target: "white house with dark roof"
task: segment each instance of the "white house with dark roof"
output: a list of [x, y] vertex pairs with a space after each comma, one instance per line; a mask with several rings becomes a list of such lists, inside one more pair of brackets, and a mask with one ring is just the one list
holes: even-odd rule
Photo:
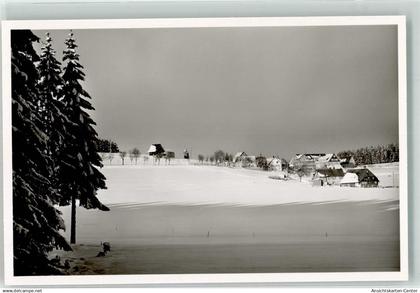
[[[378, 187], [379, 183], [379, 180], [369, 169], [365, 168], [357, 168], [353, 169], [348, 169], [347, 172], [343, 178], [340, 183], [340, 186], [357, 187]], [[356, 180], [357, 177], [357, 182]]]

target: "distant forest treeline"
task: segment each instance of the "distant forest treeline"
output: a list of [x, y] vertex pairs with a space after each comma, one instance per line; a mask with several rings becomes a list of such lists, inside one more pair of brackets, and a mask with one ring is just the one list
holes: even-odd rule
[[357, 150], [342, 151], [337, 154], [340, 158], [344, 158], [353, 157], [357, 165], [377, 164], [382, 163], [390, 163], [399, 161], [399, 144], [389, 144], [384, 146], [378, 145], [380, 146], [372, 146], [356, 149]]

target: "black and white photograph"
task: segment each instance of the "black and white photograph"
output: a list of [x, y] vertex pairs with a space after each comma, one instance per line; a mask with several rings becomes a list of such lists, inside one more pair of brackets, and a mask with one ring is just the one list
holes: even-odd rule
[[305, 281], [316, 275], [319, 280], [403, 280], [407, 278], [407, 184], [405, 62], [405, 18], [397, 16], [381, 17], [236, 18], [122, 20], [5, 22], [3, 29], [3, 77], [7, 85], [3, 90], [3, 126], [5, 221], [6, 276], [15, 283], [31, 280], [88, 283], [93, 280], [114, 283], [252, 281]]

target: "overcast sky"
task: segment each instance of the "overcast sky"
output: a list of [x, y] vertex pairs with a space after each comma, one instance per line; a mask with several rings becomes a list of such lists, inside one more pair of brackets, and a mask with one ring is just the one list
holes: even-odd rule
[[[346, 27], [208, 28], [160, 29], [74, 30], [86, 76], [85, 88], [90, 93], [95, 110], [92, 114], [100, 137], [114, 139], [123, 151], [137, 146], [143, 154], [151, 143], [162, 143], [165, 149], [173, 149], [179, 157], [184, 148], [192, 149], [193, 158], [200, 153], [207, 155], [218, 149], [230, 152], [244, 151], [250, 154], [278, 155], [289, 158], [295, 153], [310, 152], [335, 152], [365, 146], [398, 142], [397, 26], [356, 26]], [[60, 59], [68, 31], [51, 31], [54, 46]], [[45, 31], [34, 31], [43, 40]]]

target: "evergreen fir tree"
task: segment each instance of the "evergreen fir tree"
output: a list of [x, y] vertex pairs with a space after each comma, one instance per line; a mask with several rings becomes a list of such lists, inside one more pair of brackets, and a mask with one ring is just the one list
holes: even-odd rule
[[85, 75], [82, 71], [83, 67], [79, 62], [79, 54], [76, 53], [76, 46], [72, 31], [65, 42], [67, 47], [63, 53], [63, 61], [66, 61], [63, 76], [64, 83], [63, 92], [63, 101], [65, 105], [65, 114], [72, 123], [67, 130], [69, 137], [62, 155], [67, 163], [61, 168], [64, 198], [71, 198], [72, 204], [72, 214], [71, 243], [75, 243], [75, 225], [76, 199], [78, 199], [80, 205], [88, 209], [93, 208], [98, 208], [105, 211], [110, 210], [97, 199], [97, 190], [106, 188], [104, 175], [97, 169], [102, 166], [102, 161], [97, 151], [98, 139], [97, 133], [93, 127], [95, 123], [86, 111], [94, 109], [89, 101], [90, 97], [88, 93], [84, 90], [80, 82], [84, 80]]
[[59, 274], [60, 270], [49, 261], [48, 254], [54, 247], [71, 250], [71, 248], [59, 232], [60, 229], [64, 229], [64, 223], [58, 210], [54, 208], [54, 199], [49, 196], [54, 193], [50, 186], [49, 178], [51, 175], [50, 160], [45, 152], [48, 137], [42, 130], [43, 126], [42, 119], [39, 111], [40, 97], [36, 86], [39, 78], [37, 69], [34, 64], [39, 58], [33, 48], [32, 43], [39, 40], [30, 30], [11, 30], [11, 36], [12, 58], [11, 62], [12, 76], [12, 129], [13, 151], [13, 220], [14, 242], [14, 275], [32, 275]]
[[50, 159], [51, 163], [52, 175], [50, 179], [51, 186], [54, 190], [55, 202], [63, 205], [68, 204], [71, 199], [62, 197], [64, 196], [60, 192], [60, 165], [70, 162], [62, 161], [66, 158], [60, 155], [66, 142], [67, 136], [67, 127], [71, 123], [64, 114], [64, 104], [62, 100], [63, 86], [63, 80], [61, 76], [61, 66], [60, 62], [56, 60], [54, 51], [51, 44], [52, 40], [48, 32], [46, 35], [45, 44], [42, 48], [38, 69], [40, 77], [38, 87], [41, 99], [39, 103], [40, 107], [40, 111], [42, 118], [42, 127], [48, 138], [45, 152]]

